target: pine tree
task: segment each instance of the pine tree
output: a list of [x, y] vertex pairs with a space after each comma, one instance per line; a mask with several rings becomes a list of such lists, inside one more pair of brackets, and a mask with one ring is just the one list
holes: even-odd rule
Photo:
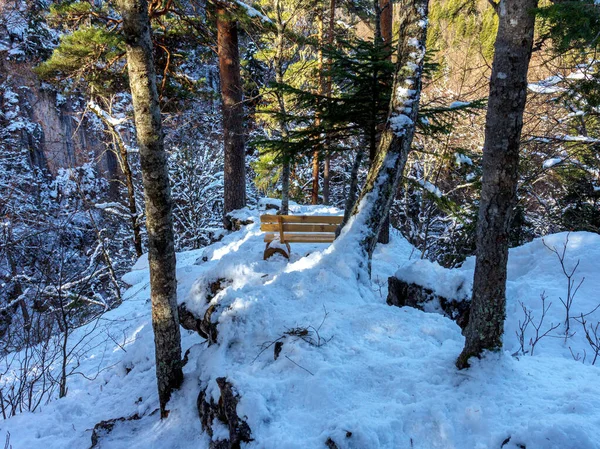
[[218, 54], [223, 116], [223, 132], [225, 161], [224, 168], [224, 214], [246, 206], [246, 183], [244, 130], [243, 91], [240, 72], [240, 61], [238, 43], [238, 26], [235, 19], [228, 10], [226, 3], [218, 2], [215, 9], [217, 36], [217, 50]]

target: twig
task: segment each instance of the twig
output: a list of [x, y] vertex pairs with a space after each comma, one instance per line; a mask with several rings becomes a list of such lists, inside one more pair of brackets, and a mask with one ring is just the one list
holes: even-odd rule
[[304, 370], [309, 373], [309, 374], [314, 376], [314, 374], [312, 372], [295, 362], [286, 355], [285, 358], [287, 359], [300, 368]]

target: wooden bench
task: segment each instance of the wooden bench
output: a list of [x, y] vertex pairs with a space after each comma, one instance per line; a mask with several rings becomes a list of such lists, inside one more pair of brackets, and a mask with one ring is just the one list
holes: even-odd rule
[[[343, 216], [314, 216], [292, 215], [261, 215], [261, 231], [266, 232], [264, 240], [267, 244], [264, 253], [265, 260], [277, 253], [281, 254], [288, 259], [291, 251], [289, 243], [330, 243], [334, 241], [336, 236], [336, 230], [343, 220]], [[270, 245], [274, 242], [278, 242], [287, 248], [287, 253], [283, 247]]]

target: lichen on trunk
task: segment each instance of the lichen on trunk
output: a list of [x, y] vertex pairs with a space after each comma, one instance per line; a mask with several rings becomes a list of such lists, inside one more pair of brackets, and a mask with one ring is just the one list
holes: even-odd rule
[[379, 143], [378, 150], [372, 162], [365, 185], [352, 214], [364, 214], [364, 232], [361, 237], [360, 246], [367, 256], [370, 273], [370, 261], [381, 229], [389, 212], [401, 176], [404, 169], [414, 134], [419, 105], [427, 29], [428, 0], [402, 0], [399, 4], [400, 17], [396, 69], [389, 115]]

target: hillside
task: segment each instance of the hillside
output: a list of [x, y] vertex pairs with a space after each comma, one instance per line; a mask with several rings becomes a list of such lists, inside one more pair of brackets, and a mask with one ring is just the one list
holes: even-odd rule
[[[45, 449], [86, 448], [91, 445], [92, 430], [99, 421], [136, 415], [138, 419], [117, 422], [110, 433], [99, 433], [98, 448], [205, 448], [211, 438], [201, 429], [197, 408], [197, 395], [206, 388], [207, 398], [218, 399], [216, 379], [225, 376], [239, 396], [236, 414], [248, 424], [253, 441], [240, 447], [255, 448], [578, 448], [595, 448], [600, 415], [595, 404], [600, 398], [597, 367], [590, 365], [593, 355], [579, 324], [574, 325], [573, 335], [565, 340], [562, 325], [537, 344], [534, 355], [512, 355], [520, 348], [515, 332], [524, 316], [520, 302], [533, 311], [536, 323], [540, 317], [540, 294], [544, 291], [549, 305], [542, 328], [564, 322], [564, 309], [558, 297], [565, 297], [566, 283], [556, 256], [539, 239], [510, 251], [505, 352], [474, 363], [469, 372], [459, 372], [453, 364], [464, 343], [458, 326], [440, 313], [386, 306], [387, 278], [399, 269], [424, 283], [432, 282], [441, 288], [456, 277], [471, 277], [472, 259], [452, 272], [425, 261], [414, 261], [419, 254], [396, 232], [389, 245], [379, 247], [373, 259], [372, 286], [354, 273], [361, 272], [352, 249], [351, 232], [346, 232], [330, 247], [293, 244], [291, 261], [278, 257], [262, 261], [263, 241], [257, 224], [251, 224], [207, 248], [178, 254], [178, 299], [198, 313], [216, 305], [212, 318], [218, 332], [217, 343], [209, 346], [195, 332], [183, 331], [183, 348], [188, 351], [184, 385], [171, 399], [169, 420], [158, 420], [147, 267], [143, 257], [123, 279], [131, 286], [122, 305], [77, 333], [94, 335], [85, 339], [86, 352], [78, 371], [86, 375], [71, 377], [68, 396], [42, 407], [36, 414], [23, 413], [1, 423], [1, 437], [9, 433], [13, 448]], [[600, 280], [595, 274], [600, 250], [600, 235], [580, 232], [569, 234], [565, 262], [568, 269], [579, 261], [574, 280], [585, 278], [573, 302], [572, 317], [592, 311], [596, 303]], [[294, 213], [337, 214], [335, 208], [296, 206]], [[229, 437], [226, 426], [216, 420], [212, 424], [214, 441]], [[546, 245], [562, 250], [567, 234], [546, 236]], [[207, 300], [207, 285], [221, 278], [221, 290]], [[587, 316], [589, 322], [598, 322], [600, 311]], [[275, 361], [274, 342], [283, 342]], [[576, 361], [571, 354], [585, 354], [587, 359]], [[245, 213], [256, 220], [257, 212], [249, 210]]]

